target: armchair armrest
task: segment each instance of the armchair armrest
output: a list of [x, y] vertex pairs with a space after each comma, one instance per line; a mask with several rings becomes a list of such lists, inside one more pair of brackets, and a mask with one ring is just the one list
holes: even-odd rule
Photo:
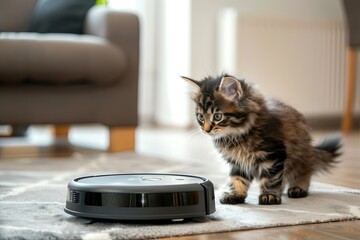
[[114, 44], [121, 46], [125, 52], [129, 49], [137, 48], [138, 50], [139, 44], [139, 21], [137, 16], [133, 14], [117, 11], [104, 6], [93, 6], [89, 11], [86, 17], [84, 33], [87, 34], [94, 35], [102, 37], [106, 39]]

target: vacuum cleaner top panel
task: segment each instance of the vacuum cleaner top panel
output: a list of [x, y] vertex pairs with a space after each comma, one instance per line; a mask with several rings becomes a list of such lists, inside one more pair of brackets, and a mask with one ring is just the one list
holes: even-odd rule
[[138, 173], [133, 173], [131, 174], [120, 174], [104, 175], [80, 177], [71, 182], [68, 187], [74, 190], [79, 190], [95, 192], [121, 192], [136, 193], [163, 192], [173, 191], [175, 189], [178, 191], [183, 191], [198, 190], [203, 188], [200, 186], [209, 180], [201, 177], [185, 175], [175, 174]]
[[132, 186], [144, 185], [151, 186], [174, 185], [191, 184], [195, 183], [196, 184], [202, 183], [206, 180], [198, 177], [182, 175], [178, 175], [152, 174], [125, 174], [123, 175], [119, 174], [117, 175], [106, 175], [85, 177], [76, 179], [77, 182], [85, 184], [91, 184], [92, 186], [95, 184], [101, 186], [115, 186], [113, 185]]

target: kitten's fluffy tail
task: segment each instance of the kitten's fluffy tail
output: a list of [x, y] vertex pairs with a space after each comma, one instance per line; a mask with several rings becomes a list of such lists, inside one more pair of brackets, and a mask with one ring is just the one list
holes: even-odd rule
[[338, 151], [341, 147], [341, 136], [340, 134], [336, 134], [325, 138], [314, 146], [315, 159], [314, 163], [314, 167], [316, 171], [320, 171], [325, 172], [330, 170], [330, 168], [334, 167], [336, 163], [340, 162], [339, 161], [335, 159], [342, 154]]

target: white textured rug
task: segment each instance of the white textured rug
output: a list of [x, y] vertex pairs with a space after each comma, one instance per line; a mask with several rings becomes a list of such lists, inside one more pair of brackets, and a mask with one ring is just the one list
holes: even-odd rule
[[230, 231], [302, 224], [360, 219], [360, 190], [336, 187], [328, 184], [312, 183], [309, 197], [301, 199], [290, 199], [285, 196], [283, 198], [283, 204], [274, 206], [257, 206], [257, 198], [258, 192], [255, 186], [251, 188], [245, 204], [233, 206], [217, 204], [217, 211], [210, 216], [181, 222], [130, 222], [94, 221], [78, 218], [67, 214], [63, 211], [66, 195], [66, 183], [76, 177], [91, 174], [96, 174], [130, 172], [173, 172], [202, 175], [209, 178], [216, 186], [220, 186], [227, 177], [217, 171], [215, 166], [209, 166], [205, 167], [200, 163], [191, 165], [183, 163], [167, 161], [130, 154], [101, 154], [88, 156], [75, 153], [74, 157], [59, 159], [0, 159], [0, 239], [144, 239]]

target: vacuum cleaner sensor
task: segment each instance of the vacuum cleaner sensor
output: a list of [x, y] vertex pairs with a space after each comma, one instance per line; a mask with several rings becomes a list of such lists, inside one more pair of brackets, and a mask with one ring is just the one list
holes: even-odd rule
[[66, 203], [65, 212], [80, 217], [103, 219], [126, 220], [176, 219], [181, 219], [199, 217], [207, 215], [215, 212], [215, 201], [213, 183], [204, 177], [176, 174], [138, 173], [131, 174], [117, 174], [79, 177], [75, 179], [68, 184], [68, 191]]

